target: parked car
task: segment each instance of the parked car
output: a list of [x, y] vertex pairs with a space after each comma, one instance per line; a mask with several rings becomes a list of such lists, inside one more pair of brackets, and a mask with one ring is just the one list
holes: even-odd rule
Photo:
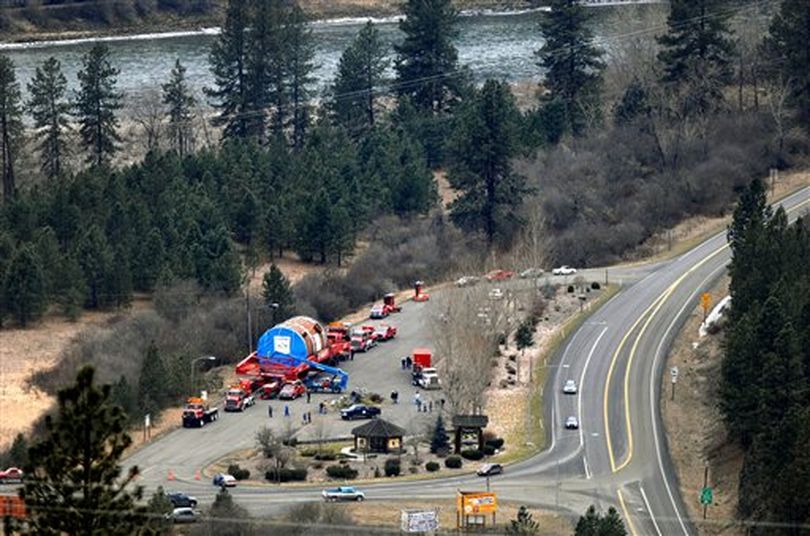
[[372, 319], [380, 319], [385, 318], [389, 315], [390, 311], [388, 307], [383, 304], [376, 304], [371, 309], [369, 317]]
[[381, 411], [379, 407], [369, 406], [362, 404], [355, 404], [347, 408], [341, 410], [341, 417], [343, 420], [370, 419], [376, 416], [380, 415]]
[[271, 381], [259, 387], [255, 392], [258, 397], [263, 400], [267, 400], [275, 398], [278, 396], [283, 386], [280, 381]]
[[491, 476], [503, 473], [503, 467], [501, 464], [491, 463], [490, 464], [486, 464], [479, 468], [477, 472], [477, 476]]
[[565, 424], [565, 428], [567, 429], [571, 429], [575, 430], [579, 428], [579, 424], [578, 419], [574, 416], [569, 416], [566, 421]]
[[544, 274], [544, 270], [540, 268], [529, 268], [520, 272], [519, 277], [523, 279], [536, 278], [541, 276]]
[[23, 472], [21, 469], [14, 467], [10, 467], [4, 471], [0, 471], [0, 484], [9, 483], [21, 483], [23, 478]]
[[570, 379], [568, 380], [567, 380], [563, 388], [563, 393], [566, 394], [577, 394], [577, 386], [575, 380], [571, 379]]
[[237, 481], [235, 477], [229, 474], [219, 473], [213, 477], [213, 485], [220, 487], [236, 487]]
[[173, 523], [178, 524], [193, 523], [197, 522], [199, 514], [196, 511], [189, 507], [181, 507], [179, 508], [174, 508], [172, 512], [166, 515], [167, 519], [171, 520]]
[[558, 276], [562, 275], [563, 276], [571, 275], [577, 273], [577, 269], [564, 265], [553, 269], [552, 274]]
[[504, 294], [502, 290], [499, 288], [495, 288], [491, 290], [490, 291], [488, 295], [488, 296], [490, 300], [500, 300], [504, 298]]
[[322, 494], [325, 501], [363, 501], [365, 498], [365, 494], [353, 487], [340, 486], [342, 487], [323, 489]]
[[515, 271], [504, 270], [500, 269], [496, 269], [491, 271], [485, 275], [485, 279], [491, 282], [498, 281], [502, 281], [510, 279], [515, 275]]
[[282, 400], [292, 400], [296, 399], [306, 393], [306, 388], [303, 383], [299, 380], [287, 383], [286, 383], [282, 388], [277, 397]]
[[378, 341], [387, 341], [392, 339], [396, 337], [397, 333], [397, 328], [393, 326], [383, 324], [376, 327], [374, 333]]
[[171, 492], [167, 494], [167, 497], [175, 508], [194, 508], [197, 506], [198, 502], [196, 498], [181, 492]]
[[462, 287], [473, 286], [477, 284], [480, 280], [480, 278], [476, 276], [464, 276], [460, 278], [455, 283], [457, 287]]

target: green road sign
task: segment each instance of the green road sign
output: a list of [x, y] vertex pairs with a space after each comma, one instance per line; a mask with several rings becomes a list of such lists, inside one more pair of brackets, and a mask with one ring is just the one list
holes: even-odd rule
[[701, 504], [708, 505], [712, 504], [713, 500], [713, 492], [712, 488], [708, 487], [704, 487], [701, 492], [700, 499]]

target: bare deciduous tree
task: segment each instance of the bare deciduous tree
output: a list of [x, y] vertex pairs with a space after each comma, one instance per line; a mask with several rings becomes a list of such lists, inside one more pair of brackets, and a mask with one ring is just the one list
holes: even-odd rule
[[136, 107], [139, 111], [134, 120], [141, 128], [143, 132], [142, 142], [146, 151], [155, 151], [160, 150], [164, 127], [163, 123], [165, 114], [160, 93], [156, 89], [152, 89], [145, 92], [138, 100]]

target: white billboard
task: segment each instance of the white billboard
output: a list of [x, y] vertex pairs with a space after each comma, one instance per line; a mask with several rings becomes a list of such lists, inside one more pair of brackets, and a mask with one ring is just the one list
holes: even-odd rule
[[436, 531], [439, 529], [439, 514], [437, 510], [401, 510], [401, 531], [411, 533], [420, 533]]

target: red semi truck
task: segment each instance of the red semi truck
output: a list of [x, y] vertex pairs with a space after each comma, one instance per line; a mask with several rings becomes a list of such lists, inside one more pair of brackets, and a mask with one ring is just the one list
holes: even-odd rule
[[210, 407], [207, 401], [201, 398], [193, 397], [188, 399], [184, 409], [182, 419], [183, 427], [202, 427], [206, 424], [218, 420], [218, 409], [215, 407]]
[[249, 380], [242, 380], [239, 384], [231, 386], [226, 393], [224, 410], [227, 412], [232, 412], [236, 411], [241, 412], [255, 404], [255, 399], [252, 393], [253, 382]]

